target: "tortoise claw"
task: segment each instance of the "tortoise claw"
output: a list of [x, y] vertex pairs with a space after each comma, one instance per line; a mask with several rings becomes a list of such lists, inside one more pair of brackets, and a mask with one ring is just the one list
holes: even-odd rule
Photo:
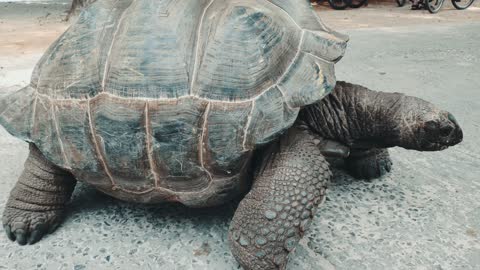
[[12, 233], [11, 228], [9, 225], [4, 225], [4, 229], [9, 240], [14, 241], [16, 240], [16, 238], [14, 234]]
[[27, 244], [27, 232], [21, 229], [15, 231], [15, 235], [17, 243], [22, 246]]
[[33, 230], [28, 240], [28, 244], [31, 245], [36, 243], [41, 240], [41, 238], [45, 235], [46, 231], [46, 229], [44, 228], [40, 228]]

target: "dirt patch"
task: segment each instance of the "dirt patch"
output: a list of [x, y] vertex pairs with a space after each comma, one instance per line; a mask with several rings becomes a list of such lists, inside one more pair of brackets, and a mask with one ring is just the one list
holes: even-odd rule
[[0, 3], [0, 87], [5, 87], [20, 84], [24, 84], [28, 83], [30, 77], [31, 71], [38, 60], [51, 43], [61, 35], [70, 24], [65, 21], [66, 11], [69, 6], [61, 3], [45, 4], [5, 3]]
[[70, 25], [64, 20], [66, 15], [65, 11], [68, 9], [68, 5], [60, 4], [33, 4], [11, 3], [0, 3], [0, 55], [25, 54], [34, 53], [39, 51], [43, 51]]

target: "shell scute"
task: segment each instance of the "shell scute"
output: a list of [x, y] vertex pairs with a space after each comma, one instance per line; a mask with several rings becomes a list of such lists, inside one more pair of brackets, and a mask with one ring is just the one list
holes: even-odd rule
[[120, 22], [111, 41], [110, 48], [106, 55], [106, 65], [102, 82], [105, 91], [118, 96], [133, 98], [137, 97], [152, 98], [175, 98], [190, 95], [190, 81], [194, 63], [194, 50], [196, 42], [196, 29], [209, 0], [171, 0], [169, 1], [135, 1], [122, 13]]
[[212, 104], [209, 112], [206, 125], [204, 162], [208, 165], [209, 170], [215, 175], [229, 176], [236, 172], [239, 172], [245, 165], [251, 149], [244, 149], [244, 142], [248, 132], [246, 128], [252, 115], [252, 102], [244, 102], [246, 103], [230, 104], [227, 105], [222, 103]]
[[192, 98], [182, 98], [177, 101], [165, 102], [149, 102], [148, 114], [151, 127], [150, 135], [153, 166], [159, 174], [161, 181], [160, 185], [170, 190], [179, 192], [184, 191], [194, 191], [201, 190], [207, 187], [210, 181], [208, 173], [202, 166], [199, 150], [202, 146], [202, 131], [205, 120], [205, 115], [207, 111], [208, 103]]
[[306, 31], [302, 45], [302, 51], [310, 54], [320, 58], [326, 61], [336, 62], [342, 58], [346, 49], [348, 39], [345, 37], [332, 32], [318, 31], [313, 32], [311, 31]]
[[198, 73], [193, 85], [192, 93], [201, 97], [210, 99], [232, 101], [240, 101], [253, 98], [259, 95], [266, 89], [272, 86], [282, 75], [288, 67], [295, 55], [300, 42], [301, 31], [284, 12], [280, 12], [266, 2], [260, 0], [253, 6], [250, 1], [215, 1], [206, 12], [206, 18], [200, 31], [199, 48], [199, 53], [197, 57]]
[[32, 125], [31, 129], [30, 140], [34, 141], [37, 146], [48, 159], [62, 167], [69, 167], [68, 161], [65, 155], [62, 138], [60, 137], [55, 105], [51, 100], [47, 98], [37, 97], [34, 106], [32, 117]]
[[322, 59], [306, 53], [300, 53], [299, 57], [295, 61], [292, 67], [279, 85], [281, 89], [287, 89], [282, 92], [284, 92], [286, 101], [291, 107], [298, 108], [318, 101], [331, 92], [336, 84], [336, 80], [334, 74], [333, 62], [328, 62]]
[[86, 180], [96, 186], [106, 188], [111, 187], [111, 182], [102, 165], [98, 158], [90, 128], [89, 109], [88, 100], [74, 102], [68, 101], [57, 102], [55, 105], [56, 119], [58, 126], [58, 135], [61, 139], [66, 162], [65, 167], [69, 167], [79, 179]]
[[256, 100], [254, 106], [251, 117], [253, 119], [250, 123], [247, 134], [248, 136], [247, 142], [245, 146], [247, 148], [253, 148], [258, 144], [264, 144], [270, 142], [287, 129], [292, 126], [298, 115], [300, 109], [289, 107], [285, 100], [284, 94], [282, 92], [277, 86], [269, 90], [263, 95]]
[[36, 88], [39, 93], [47, 95], [54, 99], [85, 98], [88, 96], [92, 97], [102, 91], [101, 80], [101, 75], [104, 69], [106, 55], [109, 46], [108, 42], [114, 35], [115, 27], [118, 23], [121, 12], [130, 4], [131, 0], [121, 0], [117, 2], [109, 1], [97, 1], [93, 7], [82, 12], [76, 23], [71, 26], [46, 52], [37, 65], [32, 77], [32, 85]]
[[314, 12], [311, 5], [310, 0], [300, 0], [296, 1], [288, 0], [265, 0], [275, 5], [287, 13], [295, 22], [300, 28], [308, 30], [318, 31], [328, 31], [328, 28], [322, 23]]
[[105, 164], [109, 175], [116, 186], [129, 190], [138, 191], [143, 191], [155, 186], [155, 180], [150, 169], [146, 140], [146, 117], [145, 113], [146, 103], [141, 101], [134, 102], [103, 95], [91, 101], [90, 108], [92, 131], [99, 157]]
[[11, 134], [23, 140], [30, 141], [33, 122], [33, 117], [34, 109], [36, 106], [36, 92], [34, 88], [30, 86], [26, 86], [18, 91], [16, 91], [0, 98], [0, 124], [6, 128]]

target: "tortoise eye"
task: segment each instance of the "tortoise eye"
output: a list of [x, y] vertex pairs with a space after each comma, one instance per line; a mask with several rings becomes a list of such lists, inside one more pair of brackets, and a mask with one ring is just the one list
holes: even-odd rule
[[427, 121], [425, 124], [425, 129], [430, 130], [434, 130], [438, 128], [438, 123], [436, 121], [432, 120], [431, 121]]

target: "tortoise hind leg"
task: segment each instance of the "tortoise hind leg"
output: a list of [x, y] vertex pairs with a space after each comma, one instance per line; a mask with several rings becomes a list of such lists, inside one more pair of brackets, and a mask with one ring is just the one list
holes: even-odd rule
[[252, 189], [241, 202], [230, 225], [229, 240], [232, 252], [235, 257], [246, 270], [262, 270], [285, 269], [288, 257], [304, 234], [313, 218], [315, 210], [324, 198], [327, 184], [331, 177], [329, 166], [314, 141], [315, 137], [306, 131], [293, 128], [288, 131], [287, 136], [283, 135], [278, 149], [278, 144], [272, 145], [274, 154], [267, 155], [261, 169], [257, 173]]
[[46, 234], [53, 232], [60, 223], [63, 217], [65, 205], [70, 198], [76, 183], [73, 176], [46, 160], [37, 148], [32, 143], [30, 146], [30, 153], [24, 166], [24, 170], [15, 186], [11, 192], [3, 216], [3, 225], [9, 239], [17, 242], [21, 245], [30, 244], [37, 242]]
[[363, 179], [371, 179], [380, 177], [386, 174], [391, 171], [392, 166], [392, 162], [387, 148], [373, 148], [366, 150], [360, 150], [356, 149], [351, 151], [350, 156], [346, 158], [345, 163], [347, 170], [350, 174], [356, 178]]

